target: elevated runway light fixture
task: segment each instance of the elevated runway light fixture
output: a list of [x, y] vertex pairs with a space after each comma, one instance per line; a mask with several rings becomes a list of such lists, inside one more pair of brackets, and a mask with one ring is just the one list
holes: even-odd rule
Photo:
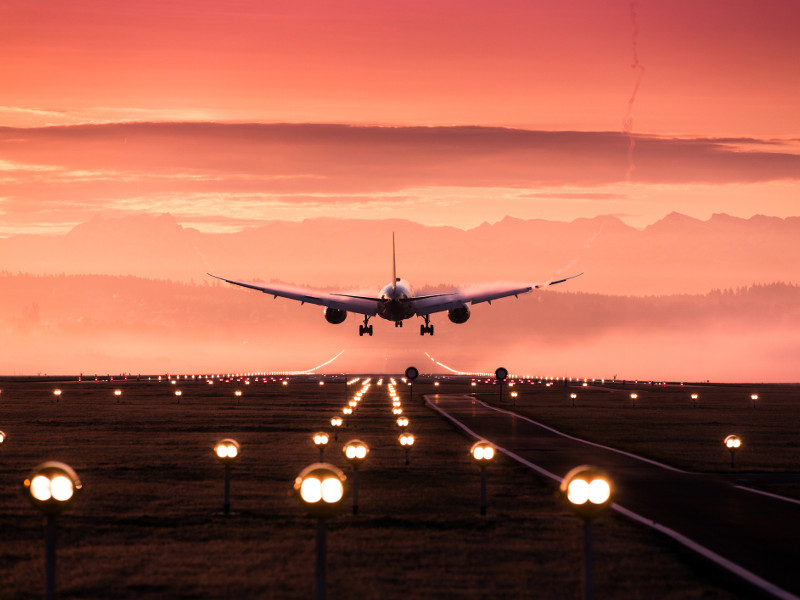
[[114, 392], [115, 398], [116, 396], [116, 403], [119, 404], [119, 401], [122, 394], [122, 392], [120, 389], [116, 389]]
[[403, 431], [409, 426], [409, 420], [407, 417], [399, 416], [396, 421], [396, 425]]
[[318, 432], [313, 435], [313, 442], [315, 446], [319, 449], [320, 453], [320, 462], [324, 461], [324, 451], [328, 444], [330, 440], [328, 434], [324, 432]]
[[352, 484], [353, 498], [352, 512], [355, 516], [358, 512], [358, 480], [359, 482], [358, 471], [359, 467], [366, 457], [369, 452], [368, 446], [363, 442], [357, 439], [349, 441], [343, 448], [343, 452], [346, 458], [353, 468], [353, 486]]
[[573, 468], [563, 479], [560, 486], [561, 495], [569, 506], [584, 522], [584, 598], [591, 599], [593, 594], [592, 571], [593, 558], [592, 553], [591, 522], [608, 510], [612, 499], [612, 485], [607, 475], [596, 467], [585, 465]]
[[492, 461], [496, 453], [495, 448], [489, 442], [481, 440], [475, 443], [471, 448], [470, 453], [473, 459], [479, 466], [481, 470], [481, 498], [480, 515], [486, 515], [486, 467], [488, 463]]
[[699, 397], [700, 396], [696, 393], [693, 393], [692, 395], [691, 393], [692, 407], [695, 408], [696, 406], [697, 401]]
[[326, 520], [340, 512], [346, 493], [345, 485], [346, 478], [343, 472], [333, 465], [326, 463], [315, 463], [305, 468], [296, 478], [293, 487], [293, 492], [308, 513], [317, 519], [315, 599], [324, 600], [326, 583]]
[[341, 417], [335, 417], [331, 419], [330, 423], [334, 433], [334, 440], [338, 442], [338, 430], [342, 427], [344, 422]]
[[572, 401], [572, 407], [575, 407], [575, 401], [577, 397], [577, 395], [576, 393], [572, 393], [571, 392], [570, 397]]
[[415, 443], [415, 438], [412, 434], [408, 433], [404, 433], [399, 436], [398, 440], [400, 444], [405, 450], [405, 465], [408, 465], [410, 463], [409, 456], [411, 446]]
[[62, 394], [62, 390], [60, 389], [55, 389], [53, 392], [54, 395], [56, 400], [56, 403], [58, 403]]
[[756, 404], [759, 399], [759, 398], [758, 394], [752, 394], [750, 397], [752, 401], [753, 408], [756, 408]]
[[635, 407], [638, 398], [638, 394], [636, 393], [631, 393], [630, 396], [632, 402], [632, 406]]
[[731, 456], [731, 468], [735, 467], [734, 460], [735, 452], [741, 447], [742, 443], [740, 438], [736, 435], [728, 435], [724, 440], [724, 444], [730, 452]]
[[72, 468], [63, 463], [51, 461], [38, 465], [23, 482], [23, 490], [35, 508], [45, 515], [46, 519], [46, 596], [47, 600], [55, 598], [56, 581], [55, 577], [56, 561], [56, 517], [69, 508], [82, 487], [80, 480]]
[[2, 431], [0, 431], [0, 446], [2, 446], [5, 441], [6, 437], [6, 434]]
[[224, 515], [230, 514], [230, 466], [238, 459], [240, 452], [240, 446], [234, 439], [223, 439], [214, 446], [214, 453], [216, 457], [225, 467], [224, 474]]
[[180, 399], [182, 395], [182, 391], [180, 390], [176, 390], [174, 394], [176, 397], [177, 402], [178, 404], [180, 403]]
[[401, 415], [403, 412], [402, 408], [396, 407], [392, 409], [392, 413], [397, 416]]
[[343, 414], [349, 416], [353, 414], [353, 410], [350, 406], [343, 408]]

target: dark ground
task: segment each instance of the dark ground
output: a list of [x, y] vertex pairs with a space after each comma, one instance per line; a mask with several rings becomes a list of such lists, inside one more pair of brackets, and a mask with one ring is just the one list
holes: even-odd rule
[[[315, 523], [288, 493], [296, 474], [319, 457], [310, 437], [346, 404], [343, 382], [319, 385], [315, 377], [306, 382], [276, 383], [135, 382], [0, 381], [0, 427], [9, 437], [0, 449], [0, 532], [0, 598], [39, 598], [44, 590], [44, 521], [22, 495], [21, 483], [35, 465], [46, 460], [60, 460], [75, 468], [85, 487], [71, 510], [59, 518], [58, 585], [60, 598], [311, 598], [313, 585]], [[357, 436], [373, 450], [360, 470], [360, 514], [355, 518], [347, 508], [329, 523], [328, 598], [568, 598], [581, 596], [581, 525], [555, 495], [553, 484], [502, 456], [489, 472], [489, 509], [486, 518], [479, 515], [479, 473], [467, 454], [472, 442], [421, 403], [421, 393], [468, 390], [469, 383], [416, 384], [412, 403], [405, 387], [397, 386], [418, 441], [405, 467], [386, 385], [378, 386], [374, 384], [325, 458], [351, 473], [340, 451], [344, 441]], [[595, 525], [595, 586], [597, 598], [748, 598], [732, 580], [663, 537], [611, 513]], [[541, 420], [564, 423], [624, 445], [646, 442], [650, 454], [668, 453], [676, 436], [689, 446], [702, 435], [667, 436], [665, 450], [657, 443], [662, 421], [694, 419], [685, 399], [673, 409], [667, 400], [662, 410], [626, 410], [623, 422], [602, 420], [597, 414], [613, 413], [602, 402], [625, 402], [623, 392], [598, 391], [597, 406], [566, 410], [560, 390], [537, 384], [520, 393], [518, 404]], [[777, 478], [791, 478], [800, 470], [796, 442], [796, 387], [782, 387], [780, 409], [762, 425], [773, 443], [788, 447], [774, 465], [766, 465], [741, 451], [744, 474], [752, 479], [774, 470]], [[232, 468], [232, 516], [222, 513], [223, 469], [211, 455], [214, 442], [228, 436], [240, 441], [242, 457]], [[697, 410], [697, 427], [723, 428], [725, 415], [739, 412], [721, 406], [719, 414]], [[716, 456], [712, 470], [724, 471], [728, 456], [716, 438], [707, 450], [703, 441], [696, 453]], [[765, 412], [778, 387], [761, 386], [762, 404], [755, 410]], [[496, 386], [482, 386], [476, 391], [485, 399], [495, 399]], [[58, 386], [64, 391], [58, 403], [51, 392]], [[661, 390], [670, 398], [687, 390]], [[123, 393], [118, 403], [112, 391], [118, 387]], [[183, 393], [179, 403], [173, 392], [178, 387]]]

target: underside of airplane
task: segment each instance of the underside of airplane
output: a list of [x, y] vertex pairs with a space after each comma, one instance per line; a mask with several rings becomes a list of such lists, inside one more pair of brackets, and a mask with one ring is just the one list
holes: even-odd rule
[[469, 320], [471, 313], [470, 306], [512, 296], [517, 297], [528, 292], [567, 281], [583, 274], [517, 287], [497, 285], [446, 293], [416, 296], [407, 282], [397, 277], [394, 239], [393, 235], [392, 246], [392, 282], [381, 289], [377, 296], [365, 296], [342, 293], [321, 292], [306, 288], [275, 284], [259, 285], [231, 280], [208, 273], [211, 277], [239, 286], [260, 291], [276, 298], [280, 297], [324, 307], [324, 317], [330, 324], [342, 324], [350, 312], [363, 315], [363, 324], [359, 325], [359, 335], [373, 335], [373, 326], [368, 322], [375, 316], [394, 322], [395, 327], [402, 327], [404, 321], [413, 317], [420, 317], [425, 321], [420, 326], [420, 335], [434, 335], [434, 326], [430, 321], [431, 315], [438, 312], [446, 312], [450, 321], [457, 324], [463, 324]]

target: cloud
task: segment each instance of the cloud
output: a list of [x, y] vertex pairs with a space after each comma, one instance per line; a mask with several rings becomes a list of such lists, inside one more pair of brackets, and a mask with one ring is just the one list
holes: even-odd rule
[[[229, 215], [239, 219], [286, 218], [293, 207], [310, 211], [310, 216], [347, 208], [357, 215], [367, 207], [382, 214], [419, 204], [416, 212], [437, 211], [435, 219], [441, 223], [452, 211], [475, 210], [475, 195], [518, 203], [605, 202], [605, 210], [630, 212], [631, 207], [614, 204], [633, 199], [614, 185], [626, 185], [628, 139], [618, 132], [536, 131], [495, 127], [389, 127], [324, 124], [240, 124], [167, 122], [163, 123], [123, 123], [31, 128], [0, 128], [0, 195], [5, 216], [12, 221], [60, 208], [69, 223], [84, 219], [74, 211], [128, 210], [170, 212], [195, 216], [194, 223], [204, 215]], [[736, 138], [673, 138], [637, 136], [634, 181], [639, 186], [703, 184], [710, 186], [797, 180], [800, 175], [800, 144], [795, 140]], [[460, 190], [457, 197], [446, 190]]]

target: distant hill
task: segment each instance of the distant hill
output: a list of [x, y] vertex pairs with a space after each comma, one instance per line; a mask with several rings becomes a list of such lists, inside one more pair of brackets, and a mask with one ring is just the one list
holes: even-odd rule
[[270, 280], [324, 286], [377, 289], [391, 278], [391, 234], [396, 233], [398, 273], [419, 288], [439, 284], [466, 284], [493, 281], [536, 281], [586, 271], [583, 277], [568, 284], [570, 291], [635, 295], [699, 293], [760, 283], [800, 283], [800, 218], [755, 217], [744, 219], [718, 214], [703, 222], [674, 212], [641, 231], [611, 216], [563, 222], [509, 218], [466, 231], [455, 228], [426, 226], [407, 220], [310, 219], [300, 222], [275, 222], [235, 234], [208, 234], [180, 226], [171, 215], [129, 217], [115, 220], [96, 218], [60, 236], [28, 235], [0, 239], [0, 269], [9, 273], [126, 275], [188, 282], [204, 280], [207, 271], [231, 278]]

